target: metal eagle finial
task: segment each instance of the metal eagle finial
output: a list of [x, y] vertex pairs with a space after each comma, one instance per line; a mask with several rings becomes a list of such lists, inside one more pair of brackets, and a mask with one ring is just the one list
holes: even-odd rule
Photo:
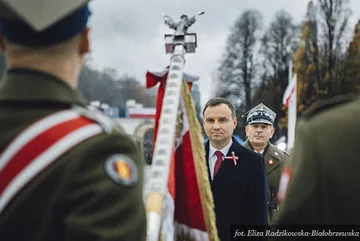
[[202, 11], [189, 18], [188, 16], [184, 14], [180, 16], [180, 21], [176, 22], [169, 16], [162, 13], [162, 15], [164, 19], [165, 24], [171, 29], [175, 30], [175, 36], [183, 35], [187, 34], [187, 31], [189, 27], [193, 25], [196, 21], [196, 17], [201, 15], [205, 13], [206, 12]]

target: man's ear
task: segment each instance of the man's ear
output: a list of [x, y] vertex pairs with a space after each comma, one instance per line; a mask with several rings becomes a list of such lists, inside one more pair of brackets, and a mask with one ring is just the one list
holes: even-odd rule
[[0, 50], [1, 52], [5, 52], [6, 48], [5, 39], [4, 35], [0, 32]]
[[89, 34], [90, 30], [87, 26], [82, 32], [80, 35], [80, 37], [79, 50], [80, 54], [86, 54], [90, 52], [90, 47]]
[[235, 129], [237, 125], [237, 119], [235, 116], [233, 119], [233, 129]]
[[270, 138], [272, 138], [274, 133], [275, 133], [275, 129], [276, 128], [272, 127], [270, 135]]

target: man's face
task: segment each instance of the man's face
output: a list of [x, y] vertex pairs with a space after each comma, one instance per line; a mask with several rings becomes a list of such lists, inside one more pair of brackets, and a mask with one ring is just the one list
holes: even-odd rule
[[266, 146], [268, 142], [273, 135], [275, 131], [274, 127], [273, 126], [268, 124], [257, 123], [255, 124], [250, 124], [245, 127], [246, 135], [253, 146]]
[[237, 121], [236, 117], [232, 119], [232, 114], [230, 108], [225, 104], [219, 104], [221, 105], [211, 106], [207, 107], [204, 113], [203, 125], [205, 132], [211, 143], [218, 145], [226, 145], [230, 140], [232, 136], [234, 128], [236, 127]]

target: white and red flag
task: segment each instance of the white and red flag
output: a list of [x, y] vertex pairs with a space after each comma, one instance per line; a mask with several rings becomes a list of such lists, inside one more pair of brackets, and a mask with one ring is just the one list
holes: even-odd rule
[[[288, 109], [288, 124], [287, 147], [287, 151], [291, 152], [294, 145], [295, 138], [295, 134], [297, 115], [297, 98], [296, 93], [297, 95], [296, 85], [297, 81], [296, 74], [292, 76], [290, 73], [289, 79], [289, 83], [284, 93], [283, 99], [283, 103]], [[291, 169], [288, 165], [283, 168], [281, 178], [280, 177], [279, 190], [277, 196], [280, 203], [283, 202], [286, 196], [288, 184], [290, 180], [291, 176]]]
[[297, 78], [295, 73], [290, 79], [289, 77], [289, 83], [284, 93], [283, 99], [283, 103], [288, 109], [288, 126], [287, 145], [287, 151], [291, 151], [294, 145], [295, 137], [295, 132], [297, 117], [297, 83]]
[[284, 106], [289, 107], [289, 104], [293, 96], [296, 95], [296, 75], [294, 75], [291, 80], [290, 80], [288, 85], [284, 93], [282, 101], [283, 105], [286, 105]]

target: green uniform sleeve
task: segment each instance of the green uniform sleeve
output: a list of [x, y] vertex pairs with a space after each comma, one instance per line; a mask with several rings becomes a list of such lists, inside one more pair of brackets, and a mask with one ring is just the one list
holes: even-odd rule
[[[64, 194], [67, 198], [63, 201], [66, 208], [63, 210], [64, 220], [64, 240], [109, 241], [131, 240], [134, 241], [146, 239], [146, 215], [143, 200], [143, 161], [135, 145], [128, 137], [119, 135], [102, 135], [86, 142], [72, 154], [71, 158], [73, 162], [67, 177], [68, 184]], [[119, 182], [109, 176], [104, 165], [113, 155], [120, 155], [125, 156], [135, 164], [138, 176], [136, 183], [129, 185]]]

